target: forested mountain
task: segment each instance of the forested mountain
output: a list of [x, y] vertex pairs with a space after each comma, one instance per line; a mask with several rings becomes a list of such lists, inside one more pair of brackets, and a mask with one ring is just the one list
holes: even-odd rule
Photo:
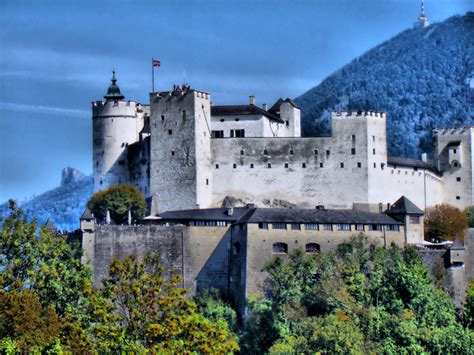
[[[46, 192], [27, 201], [19, 204], [20, 206], [30, 218], [36, 217], [40, 226], [49, 218], [56, 227], [61, 230], [76, 230], [79, 226], [79, 219], [85, 208], [87, 202], [91, 196], [93, 191], [92, 177], [83, 175], [78, 169], [68, 168], [63, 169], [62, 176], [61, 186]], [[0, 206], [0, 215], [6, 215], [8, 211], [8, 202]]]
[[361, 109], [368, 109], [387, 112], [388, 153], [395, 156], [418, 157], [421, 152], [431, 152], [431, 129], [474, 124], [474, 13], [470, 12], [463, 16], [454, 16], [441, 23], [435, 23], [426, 28], [417, 28], [409, 29], [368, 51], [325, 79], [318, 85], [296, 99], [302, 110], [302, 127], [304, 136], [326, 135], [330, 133], [330, 110]]

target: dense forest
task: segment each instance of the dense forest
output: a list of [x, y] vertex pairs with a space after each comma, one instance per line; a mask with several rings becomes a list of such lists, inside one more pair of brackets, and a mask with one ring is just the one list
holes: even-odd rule
[[325, 79], [318, 85], [296, 99], [302, 110], [302, 129], [305, 136], [326, 135], [330, 133], [330, 114], [331, 110], [366, 109], [387, 112], [388, 155], [419, 158], [421, 152], [431, 152], [432, 146], [431, 129], [474, 124], [474, 13], [469, 13], [463, 16], [454, 16], [443, 22], [433, 24], [426, 28], [417, 28], [409, 29], [368, 51]]

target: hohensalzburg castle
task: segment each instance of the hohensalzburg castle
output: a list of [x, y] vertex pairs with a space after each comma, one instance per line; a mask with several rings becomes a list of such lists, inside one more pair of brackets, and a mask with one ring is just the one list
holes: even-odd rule
[[228, 206], [243, 206], [249, 202], [261, 207], [290, 207], [313, 208], [317, 205], [335, 209], [353, 209], [369, 211], [385, 210], [387, 205], [404, 195], [422, 209], [445, 202], [462, 209], [473, 204], [473, 131], [472, 127], [434, 130], [433, 160], [419, 160], [387, 156], [386, 114], [367, 110], [332, 113], [332, 136], [311, 138], [301, 137], [300, 110], [292, 99], [278, 99], [271, 107], [257, 106], [252, 95], [248, 104], [223, 106], [212, 104], [210, 94], [184, 86], [174, 86], [172, 91], [150, 93], [150, 105], [143, 105], [123, 98], [114, 75], [104, 101], [92, 102], [93, 130], [93, 166], [94, 190], [98, 191], [113, 184], [128, 182], [138, 186], [146, 197], [152, 197], [155, 212]]

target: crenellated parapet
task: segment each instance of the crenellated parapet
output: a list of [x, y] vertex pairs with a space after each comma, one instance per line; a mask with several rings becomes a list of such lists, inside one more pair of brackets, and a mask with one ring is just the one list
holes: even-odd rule
[[332, 114], [332, 119], [343, 118], [365, 117], [378, 117], [386, 119], [386, 112], [382, 112], [367, 110], [350, 110], [348, 111], [333, 111]]

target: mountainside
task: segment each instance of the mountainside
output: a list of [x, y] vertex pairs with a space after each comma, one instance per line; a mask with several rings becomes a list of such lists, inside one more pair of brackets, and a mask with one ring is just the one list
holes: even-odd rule
[[330, 112], [334, 110], [357, 109], [367, 109], [387, 112], [387, 129], [389, 154], [393, 156], [418, 157], [421, 152], [431, 152], [431, 129], [474, 124], [474, 13], [470, 12], [463, 16], [454, 16], [443, 22], [433, 24], [426, 28], [408, 29], [393, 38], [370, 50], [325, 79], [317, 86], [295, 99], [302, 109], [302, 128], [304, 136], [314, 136], [330, 134]]
[[[62, 170], [62, 177], [61, 186], [46, 192], [23, 203], [20, 203], [20, 207], [25, 211], [29, 218], [36, 217], [40, 226], [49, 218], [58, 229], [63, 230], [76, 230], [79, 226], [79, 219], [84, 210], [87, 203], [93, 192], [93, 186], [92, 177], [85, 177], [79, 170], [68, 167]], [[8, 202], [0, 206], [0, 215], [6, 215], [8, 208]]]

